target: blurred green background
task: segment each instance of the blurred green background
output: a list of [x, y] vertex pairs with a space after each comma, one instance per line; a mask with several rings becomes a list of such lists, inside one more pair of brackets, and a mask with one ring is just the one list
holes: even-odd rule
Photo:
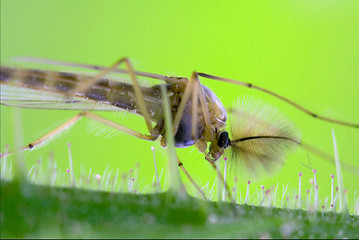
[[[12, 56], [31, 56], [108, 66], [121, 57], [130, 57], [136, 70], [174, 76], [189, 76], [193, 70], [220, 76], [247, 81], [285, 96], [320, 115], [358, 123], [359, 119], [359, 66], [359, 1], [348, 1], [335, 0], [267, 1], [149, 1], [79, 0], [75, 1], [53, 0], [1, 0], [1, 65], [25, 66], [11, 61]], [[154, 173], [151, 146], [155, 146], [159, 170], [166, 169], [167, 159], [166, 151], [158, 142], [146, 142], [122, 133], [116, 133], [96, 123], [86, 120], [81, 121], [41, 148], [26, 154], [28, 166], [33, 165], [40, 156], [44, 159], [53, 151], [57, 162], [64, 172], [68, 165], [67, 142], [72, 142], [75, 173], [79, 174], [82, 165], [87, 171], [92, 168], [94, 173], [102, 173], [108, 165], [111, 172], [119, 168], [121, 172], [126, 172], [140, 164], [139, 182], [143, 184], [150, 183]], [[277, 107], [301, 130], [304, 142], [311, 144], [333, 155], [331, 129], [335, 129], [341, 160], [359, 166], [359, 130], [336, 125], [314, 119], [277, 99], [260, 92], [209, 80], [203, 79], [201, 83], [209, 86], [226, 106], [230, 106], [239, 98], [248, 95]], [[288, 184], [291, 197], [297, 189], [298, 172], [303, 172], [303, 191], [310, 187], [309, 180], [314, 174], [303, 163], [318, 170], [319, 196], [330, 196], [330, 174], [335, 173], [334, 166], [299, 148], [295, 153], [289, 155], [284, 166], [271, 174], [262, 174], [253, 181], [256, 188], [263, 184], [268, 188], [279, 183], [279, 189]], [[58, 111], [21, 109], [24, 144], [31, 142], [76, 114], [76, 111]], [[179, 157], [198, 184], [203, 186], [208, 182], [212, 185], [217, 175], [195, 147], [177, 150]], [[13, 143], [12, 117], [10, 108], [1, 106], [1, 151], [4, 151], [5, 145]], [[141, 132], [146, 132], [145, 123], [141, 117], [129, 114], [100, 113], [101, 115]], [[348, 191], [349, 203], [352, 207], [357, 187], [358, 177], [344, 171], [344, 183]], [[247, 180], [252, 178], [243, 172], [238, 176], [240, 187], [244, 193]]]

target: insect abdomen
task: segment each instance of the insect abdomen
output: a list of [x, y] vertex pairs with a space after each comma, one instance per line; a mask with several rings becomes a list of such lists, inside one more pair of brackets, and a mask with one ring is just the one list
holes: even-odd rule
[[15, 69], [5, 67], [1, 67], [0, 72], [0, 81], [3, 82], [7, 82], [11, 81], [12, 77], [14, 74]]
[[3, 83], [15, 86], [39, 90], [43, 90], [61, 93], [65, 94], [69, 94], [76, 86], [78, 82], [76, 74], [71, 74], [59, 72], [48, 71], [28, 69], [19, 69], [7, 67], [1, 67], [0, 75], [0, 79], [1, 83]]

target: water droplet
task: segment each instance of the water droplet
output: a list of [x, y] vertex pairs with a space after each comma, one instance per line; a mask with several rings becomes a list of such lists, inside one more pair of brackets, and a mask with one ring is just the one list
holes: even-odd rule
[[217, 223], [218, 219], [217, 215], [213, 214], [212, 214], [210, 215], [209, 215], [208, 219], [209, 223], [213, 224]]

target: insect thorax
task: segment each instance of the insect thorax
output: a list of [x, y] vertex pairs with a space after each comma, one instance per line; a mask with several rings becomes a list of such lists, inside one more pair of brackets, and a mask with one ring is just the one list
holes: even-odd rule
[[[223, 127], [224, 129], [227, 116], [225, 109], [222, 104], [212, 91], [205, 86], [202, 86], [210, 119], [211, 127], [206, 126], [202, 107], [199, 98], [198, 101], [197, 110], [194, 115], [192, 111], [193, 107], [193, 100], [191, 97], [186, 104], [186, 106], [181, 118], [175, 138], [175, 146], [179, 148], [187, 147], [193, 145], [198, 141], [207, 142], [217, 142], [217, 134]], [[187, 84], [171, 84], [167, 85], [168, 93], [170, 98], [170, 102], [173, 118], [174, 119], [183, 96], [184, 89]], [[193, 121], [194, 116], [196, 119], [196, 133], [194, 137], [192, 133]]]

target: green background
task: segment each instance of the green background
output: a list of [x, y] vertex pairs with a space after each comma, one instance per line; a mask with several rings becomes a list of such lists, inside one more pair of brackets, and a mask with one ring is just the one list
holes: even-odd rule
[[[121, 57], [130, 57], [136, 70], [168, 75], [189, 76], [193, 70], [249, 82], [283, 95], [321, 115], [359, 123], [359, 79], [359, 2], [334, 0], [300, 1], [91, 1], [48, 0], [40, 1], [1, 0], [1, 65], [22, 66], [26, 64], [11, 62], [11, 56], [31, 56], [108, 66]], [[158, 142], [146, 142], [122, 133], [108, 137], [109, 129], [87, 120], [83, 120], [41, 148], [26, 154], [29, 167], [41, 156], [44, 160], [52, 150], [57, 161], [64, 172], [68, 165], [67, 142], [71, 142], [75, 169], [78, 174], [82, 165], [87, 171], [92, 167], [94, 173], [102, 174], [108, 164], [111, 171], [118, 169], [123, 173], [140, 163], [140, 183], [145, 184], [151, 183], [154, 170], [150, 147], [155, 145], [159, 170], [166, 168], [166, 152]], [[279, 100], [258, 91], [203, 79], [202, 83], [214, 91], [224, 105], [229, 106], [244, 95], [250, 95], [276, 107], [295, 123], [302, 133], [303, 141], [333, 154], [331, 128], [335, 129], [341, 160], [359, 166], [358, 157], [359, 130], [336, 125], [313, 119]], [[330, 174], [335, 173], [334, 166], [299, 148], [295, 153], [289, 155], [284, 166], [271, 174], [262, 174], [253, 182], [256, 189], [263, 183], [267, 188], [279, 182], [279, 190], [288, 183], [292, 197], [297, 187], [298, 172], [303, 172], [304, 185], [302, 191], [310, 187], [309, 179], [313, 177], [311, 170], [301, 165], [310, 163], [318, 172], [319, 195], [330, 196]], [[74, 115], [75, 111], [25, 110], [21, 111], [24, 143], [29, 143]], [[209, 182], [211, 186], [217, 176], [195, 147], [178, 150], [179, 157], [198, 184], [202, 186]], [[6, 144], [12, 144], [13, 135], [11, 109], [1, 106], [1, 152]], [[143, 119], [132, 114], [99, 113], [106, 117], [141, 132], [147, 131]], [[344, 183], [348, 191], [349, 204], [352, 206], [359, 176], [344, 172]], [[239, 177], [240, 188], [244, 191], [249, 176], [243, 173]]]

